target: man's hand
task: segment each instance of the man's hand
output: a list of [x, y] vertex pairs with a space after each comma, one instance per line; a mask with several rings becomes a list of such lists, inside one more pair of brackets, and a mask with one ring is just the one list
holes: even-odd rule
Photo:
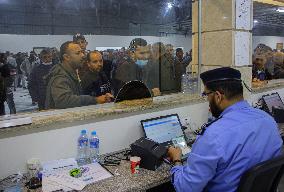
[[102, 104], [105, 103], [110, 102], [115, 98], [109, 93], [104, 94], [106, 95], [102, 95], [98, 97], [96, 97], [96, 100], [98, 104]]
[[168, 150], [168, 155], [171, 161], [173, 161], [173, 162], [177, 160], [181, 160], [182, 152], [180, 148], [178, 147], [170, 147]]
[[160, 96], [161, 94], [161, 93], [159, 89], [160, 88], [153, 88], [152, 90], [154, 97], [156, 96]]
[[106, 96], [105, 95], [101, 95], [101, 96], [96, 97], [96, 101], [99, 105], [100, 104], [106, 103]]
[[105, 94], [106, 98], [106, 102], [112, 102], [114, 100], [114, 96], [112, 94], [108, 93]]

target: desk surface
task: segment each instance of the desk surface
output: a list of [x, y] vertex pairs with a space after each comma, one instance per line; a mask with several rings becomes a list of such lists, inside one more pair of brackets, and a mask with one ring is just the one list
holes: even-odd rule
[[[110, 172], [114, 174], [116, 172], [121, 175], [115, 175], [111, 178], [106, 179], [86, 186], [82, 191], [87, 192], [127, 192], [134, 191], [132, 192], [145, 191], [151, 188], [170, 181], [171, 176], [169, 170], [170, 170], [170, 166], [164, 163], [155, 171], [152, 171], [144, 169], [140, 169], [140, 172], [137, 174], [131, 174], [130, 165], [130, 161], [122, 161], [119, 166], [107, 166], [107, 168]], [[41, 188], [36, 190], [30, 190], [33, 192], [41, 192]]]
[[[122, 161], [119, 166], [107, 166], [108, 170], [113, 174], [116, 172], [121, 175], [114, 175], [114, 177], [103, 180], [86, 186], [83, 190], [85, 192], [90, 192], [94, 191], [99, 192], [113, 192], [144, 191], [151, 188], [170, 181], [171, 177], [169, 170], [170, 170], [170, 166], [164, 163], [155, 171], [145, 170], [147, 169], [140, 169], [140, 174], [131, 174], [129, 161]], [[278, 124], [280, 132], [283, 134], [284, 127], [284, 123]], [[41, 188], [36, 190], [32, 190], [30, 191], [41, 192]]]
[[107, 167], [111, 173], [115, 173], [115, 169], [120, 174], [119, 176], [115, 175], [111, 178], [103, 180], [99, 182], [89, 185], [83, 189], [86, 191], [97, 191], [95, 192], [104, 191], [114, 192], [135, 191], [145, 191], [151, 188], [170, 181], [170, 166], [164, 163], [155, 171], [152, 171], [144, 169], [140, 169], [139, 174], [131, 174], [130, 165], [130, 161], [122, 161], [120, 165], [115, 167], [109, 166]]

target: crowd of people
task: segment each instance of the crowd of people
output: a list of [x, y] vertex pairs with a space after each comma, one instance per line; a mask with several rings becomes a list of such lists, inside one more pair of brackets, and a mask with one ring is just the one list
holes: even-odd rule
[[59, 51], [55, 48], [44, 48], [39, 55], [32, 51], [29, 53], [20, 53], [14, 54], [9, 52], [1, 53], [1, 96], [0, 102], [1, 108], [1, 115], [5, 114], [4, 102], [6, 102], [10, 110], [10, 114], [16, 114], [16, 109], [13, 92], [20, 88], [27, 89], [32, 100], [32, 105], [38, 105], [38, 110], [55, 109], [59, 109], [111, 102], [125, 83], [134, 80], [142, 81], [149, 89], [154, 97], [166, 93], [179, 92], [181, 88], [181, 77], [185, 72], [191, 61], [191, 51], [185, 54], [181, 48], [174, 49], [173, 45], [160, 42], [155, 43], [151, 45], [144, 39], [140, 38], [136, 38], [131, 41], [128, 48], [122, 48], [119, 50], [91, 51], [87, 49], [88, 43], [83, 35], [75, 34], [72, 41], [68, 41], [62, 44]]
[[284, 49], [274, 49], [274, 50], [270, 47], [264, 44], [260, 44], [255, 48], [253, 56], [253, 67], [252, 72], [253, 78], [253, 82], [262, 81], [267, 80], [284, 78]]

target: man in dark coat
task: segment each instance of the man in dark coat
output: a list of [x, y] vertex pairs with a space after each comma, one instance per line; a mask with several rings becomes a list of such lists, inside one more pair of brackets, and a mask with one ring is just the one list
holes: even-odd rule
[[6, 100], [6, 93], [5, 78], [6, 78], [10, 76], [10, 71], [8, 65], [6, 63], [6, 57], [4, 53], [1, 53], [0, 56], [0, 116], [3, 115], [5, 115], [5, 108], [4, 103]]
[[32, 71], [29, 79], [30, 81], [29, 86], [30, 84], [30, 90], [31, 96], [34, 102], [35, 100], [38, 104], [39, 110], [44, 110], [45, 106], [46, 91], [47, 85], [45, 80], [44, 79], [51, 70], [54, 65], [53, 66], [52, 59], [53, 57], [51, 49], [45, 49], [41, 51], [40, 56], [40, 63], [39, 65], [34, 67]]
[[87, 54], [86, 67], [85, 65], [82, 71], [81, 70], [79, 71], [83, 74], [80, 74], [81, 79], [81, 83], [83, 91], [83, 94], [97, 97], [99, 96], [106, 95], [107, 99], [107, 102], [109, 102], [114, 98], [111, 94], [111, 85], [106, 75], [102, 69], [103, 69], [103, 61], [101, 53], [98, 51], [92, 51]]
[[84, 54], [82, 50], [79, 45], [73, 42], [69, 41], [62, 44], [60, 50], [60, 55], [62, 63], [55, 66], [47, 77], [48, 83], [46, 97], [46, 109], [60, 109], [67, 108], [84, 106], [89, 105], [100, 103], [104, 103], [106, 100], [106, 96], [95, 97], [87, 95], [82, 95], [81, 85], [80, 82], [80, 78], [77, 72], [83, 65], [84, 58]]
[[141, 81], [145, 83], [149, 77], [147, 77], [147, 69], [150, 65], [149, 66], [150, 51], [150, 47], [147, 43], [147, 41], [141, 38], [137, 38], [132, 40], [129, 47], [130, 51], [130, 55], [125, 58], [118, 63], [117, 66], [113, 80], [114, 88], [114, 90], [115, 96], [119, 90], [123, 85], [129, 81], [136, 80], [137, 80]]

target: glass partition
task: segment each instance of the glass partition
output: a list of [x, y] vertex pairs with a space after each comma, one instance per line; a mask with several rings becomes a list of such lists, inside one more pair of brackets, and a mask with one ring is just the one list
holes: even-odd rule
[[[134, 80], [139, 80], [146, 84], [153, 96], [163, 95], [171, 93], [182, 92], [192, 93], [192, 90], [183, 88], [189, 81], [182, 80], [182, 75], [191, 72], [192, 49], [192, 0], [127, 0], [123, 1], [115, 0], [0, 0], [0, 26], [1, 80], [6, 85], [1, 94], [2, 98], [0, 105], [4, 103], [5, 113], [10, 114], [26, 112], [35, 112], [41, 110], [70, 108], [75, 107], [112, 102], [119, 91], [125, 83]], [[9, 74], [5, 74], [5, 68], [9, 70]], [[1, 115], [5, 114], [1, 109]]]
[[278, 79], [284, 79], [284, 51], [283, 47], [284, 39], [284, 7], [279, 6], [280, 1], [273, 4], [267, 4], [256, 2], [254, 2], [254, 6], [253, 10], [254, 14], [253, 23], [254, 23], [253, 34], [253, 54], [252, 58], [253, 72], [253, 86], [257, 87], [267, 83], [267, 80]]

